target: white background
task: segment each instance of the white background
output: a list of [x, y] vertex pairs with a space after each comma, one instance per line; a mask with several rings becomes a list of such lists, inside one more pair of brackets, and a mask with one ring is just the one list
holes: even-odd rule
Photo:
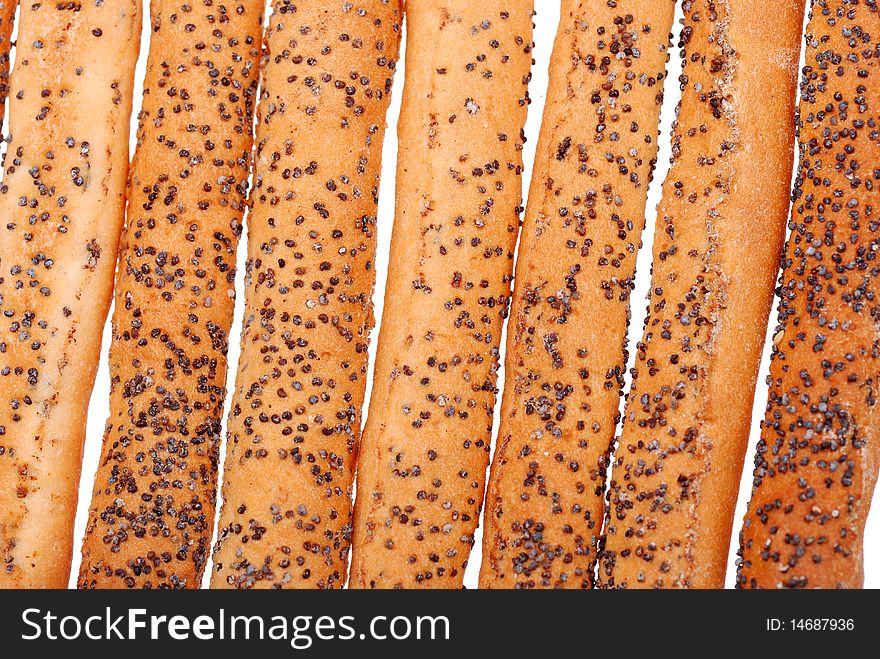
[[[660, 196], [660, 185], [668, 168], [670, 153], [670, 131], [679, 95], [680, 52], [674, 47], [666, 81], [666, 101], [662, 116], [659, 164], [649, 196], [647, 225], [639, 258], [636, 290], [632, 298], [633, 302], [630, 343], [634, 343], [642, 329], [646, 308], [646, 294], [649, 287], [650, 257], [655, 212]], [[107, 365], [107, 349], [110, 337], [109, 321], [105, 330], [101, 364], [89, 409], [88, 428], [80, 490], [82, 496], [76, 514], [74, 561], [70, 585], [74, 587], [79, 563], [79, 545], [84, 532], [93, 478], [100, 454], [103, 427], [108, 415], [109, 379]], [[533, 100], [526, 129], [528, 140], [524, 154], [526, 173], [523, 179], [523, 195], [527, 193], [532, 162], [535, 154], [547, 84], [547, 69], [559, 16], [559, 3], [555, 0], [536, 0], [535, 39], [533, 78], [530, 90]], [[388, 123], [390, 128], [384, 149], [384, 167], [379, 210], [379, 247], [376, 266], [378, 278], [375, 299], [377, 319], [381, 318], [382, 305], [394, 208], [394, 171], [397, 147], [395, 128], [400, 110], [401, 89], [404, 79], [403, 56], [398, 71]], [[752, 431], [735, 519], [727, 580], [728, 588], [733, 585], [736, 537], [750, 491], [752, 457], [766, 400], [764, 379], [768, 371], [769, 351], [765, 351], [753, 413]], [[866, 587], [880, 587], [880, 517], [876, 512], [869, 518], [866, 539]], [[145, 10], [141, 51], [136, 74], [131, 139], [131, 149], [135, 144], [136, 115], [139, 108], [149, 37], [148, 0], [144, 0]], [[481, 532], [477, 531], [477, 540], [465, 578], [466, 587], [476, 587], [480, 560]], [[231, 337], [238, 337], [244, 296], [239, 293]], [[239, 352], [237, 342], [232, 340], [229, 351], [230, 375], [234, 377]], [[243, 273], [246, 250], [244, 240], [239, 249], [239, 272]], [[377, 327], [373, 334], [370, 356], [375, 357]], [[679, 7], [674, 42], [678, 40], [680, 11]], [[775, 308], [770, 320], [771, 327], [775, 322]], [[874, 508], [880, 508], [877, 495]], [[241, 277], [237, 287], [241, 294]], [[499, 382], [504, 382], [502, 369]]]

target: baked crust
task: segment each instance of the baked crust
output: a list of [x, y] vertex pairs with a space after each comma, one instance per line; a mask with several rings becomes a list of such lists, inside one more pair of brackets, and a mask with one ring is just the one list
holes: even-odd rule
[[718, 588], [723, 586], [736, 500], [750, 428], [751, 411], [788, 212], [794, 136], [794, 105], [804, 0], [763, 1], [695, 0], [684, 3], [682, 98], [672, 140], [673, 163], [664, 185], [655, 231], [652, 281], [645, 332], [637, 348], [633, 385], [627, 397], [622, 433], [612, 468], [605, 545], [598, 576], [603, 587]]
[[307, 1], [294, 3], [278, 0], [269, 25], [260, 104], [253, 212], [248, 219], [248, 258], [242, 350], [229, 422], [229, 438], [224, 476], [223, 500], [211, 587], [258, 588], [339, 588], [345, 585], [351, 533], [353, 479], [366, 383], [369, 337], [373, 324], [372, 295], [375, 284], [376, 228], [383, 139], [401, 32], [402, 6], [398, 0], [362, 0], [357, 3]]
[[526, 216], [520, 240], [505, 363], [505, 378], [499, 435], [488, 486], [480, 586], [484, 588], [591, 588], [603, 515], [606, 477], [617, 426], [626, 360], [626, 336], [637, 255], [644, 226], [647, 194], [657, 157], [658, 129], [675, 0], [619, 0], [613, 4], [586, 0], [565, 0], [549, 71], [550, 82]]
[[461, 588], [480, 513], [489, 455], [501, 333], [508, 308], [514, 253], [521, 209], [522, 148], [532, 53], [532, 2], [528, 0], [447, 1], [408, 0], [406, 70], [399, 133], [396, 212], [385, 301], [371, 401], [359, 459], [351, 586], [357, 588]]
[[806, 36], [806, 64], [802, 78], [799, 122], [800, 155], [791, 221], [779, 289], [779, 324], [774, 334], [767, 409], [755, 460], [753, 492], [741, 533], [737, 585], [743, 588], [857, 588], [864, 584], [863, 534], [880, 465], [880, 411], [875, 394], [880, 373], [880, 336], [877, 325], [880, 266], [877, 262], [878, 236], [877, 187], [880, 180], [880, 152], [877, 127], [880, 116], [880, 13], [875, 2], [815, 0]]
[[102, 332], [112, 292], [117, 247], [123, 222], [133, 78], [140, 37], [141, 7], [139, 0], [106, 0], [102, 3], [22, 3], [9, 109], [10, 140], [0, 194], [0, 214], [5, 220], [0, 235], [0, 386], [0, 545], [3, 559], [0, 587], [58, 588], [67, 587], [72, 555], [73, 529], [88, 404], [99, 359]]
[[16, 9], [18, 4], [17, 0], [0, 0], [0, 111], [5, 103], [9, 91], [10, 53], [12, 46], [12, 40], [11, 38], [14, 26], [14, 21]]
[[221, 420], [226, 389], [228, 335], [231, 327], [235, 294], [236, 253], [246, 201], [252, 146], [253, 111], [257, 92], [263, 0], [211, 1], [151, 0], [152, 29], [136, 149], [131, 168], [127, 220], [120, 247], [110, 352], [110, 407], [83, 546], [79, 588], [198, 588], [208, 557], [214, 521]]

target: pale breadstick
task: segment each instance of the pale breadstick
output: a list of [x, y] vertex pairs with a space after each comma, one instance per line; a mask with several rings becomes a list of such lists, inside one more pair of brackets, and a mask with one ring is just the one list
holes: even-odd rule
[[603, 514], [606, 471], [619, 417], [630, 296], [645, 217], [648, 186], [656, 163], [658, 127], [675, 0], [621, 0], [611, 5], [590, 0], [564, 0], [549, 73], [550, 83], [527, 213], [520, 243], [506, 357], [505, 381], [499, 437], [488, 486], [480, 584], [485, 588], [591, 587]]
[[502, 325], [507, 314], [521, 202], [522, 148], [532, 53], [532, 1], [522, 0], [451, 1], [410, 0], [407, 4], [406, 78], [400, 125], [396, 215], [393, 233], [389, 272], [372, 397], [359, 460], [351, 586], [361, 588], [461, 587], [480, 514], [489, 451]]
[[245, 316], [238, 376], [229, 423], [229, 438], [212, 586], [243, 588], [340, 588], [345, 584], [351, 532], [352, 484], [365, 388], [375, 272], [377, 206], [385, 121], [400, 42], [402, 7], [400, 0], [362, 0], [358, 3], [299, 1], [294, 14], [286, 0], [276, 0], [267, 37], [255, 171], [254, 210], [249, 219]]
[[748, 437], [755, 386], [785, 230], [793, 156], [795, 91], [804, 0], [718, 2], [711, 0], [688, 0], [684, 4], [682, 100], [673, 137], [673, 166], [664, 184], [654, 239], [652, 287], [644, 336], [637, 349], [633, 386], [627, 397], [622, 434], [612, 468], [606, 544], [599, 571], [600, 583], [610, 587], [702, 588], [723, 586], [734, 511]]
[[82, 588], [198, 588], [209, 553], [214, 520], [221, 421], [226, 388], [227, 351], [235, 294], [236, 249], [242, 227], [251, 158], [253, 110], [257, 95], [263, 0], [183, 3], [178, 0], [151, 0], [152, 29], [136, 151], [132, 162], [127, 219], [120, 248], [110, 353], [110, 411], [88, 519], [78, 586]]
[[0, 549], [2, 556], [0, 587], [66, 587], [71, 563], [73, 526], [88, 403], [98, 363], [102, 330], [111, 296], [116, 251], [123, 220], [133, 76], [140, 38], [141, 10], [140, 0], [106, 0], [101, 3], [23, 3], [15, 67], [12, 77], [9, 126], [11, 136], [0, 194], [0, 312]]
[[863, 535], [880, 464], [880, 408], [875, 400], [880, 365], [877, 298], [880, 293], [880, 273], [876, 260], [878, 241], [877, 185], [880, 180], [880, 154], [876, 127], [880, 117], [880, 62], [877, 50], [880, 22], [877, 4], [837, 0], [815, 0], [808, 28], [799, 120], [800, 157], [791, 227], [780, 288], [779, 325], [774, 334], [767, 409], [755, 460], [754, 489], [741, 534], [738, 586], [746, 588], [858, 588], [864, 584]]

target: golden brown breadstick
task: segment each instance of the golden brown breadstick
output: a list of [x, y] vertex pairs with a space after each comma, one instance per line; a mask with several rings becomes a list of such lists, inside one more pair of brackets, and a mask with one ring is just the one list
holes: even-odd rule
[[559, 29], [550, 66], [550, 85], [516, 269], [516, 283], [507, 348], [501, 428], [488, 486], [480, 584], [483, 588], [591, 587], [603, 514], [606, 471], [619, 417], [630, 296], [645, 217], [648, 186], [656, 163], [658, 127], [675, 1], [621, 0], [612, 4], [583, 0], [563, 0]]
[[0, 238], [0, 474], [0, 587], [66, 587], [70, 570], [73, 528], [88, 403], [98, 363], [102, 330], [111, 296], [116, 252], [123, 219], [133, 78], [140, 37], [141, 9], [140, 0], [107, 0], [101, 3], [35, 3], [22, 5], [15, 69], [12, 75], [9, 128], [11, 136], [0, 194], [0, 214], [4, 218]]
[[638, 344], [633, 386], [627, 397], [622, 434], [612, 468], [606, 544], [599, 571], [600, 584], [609, 587], [702, 588], [723, 586], [735, 504], [749, 432], [750, 415], [785, 228], [793, 157], [795, 91], [804, 0], [716, 2], [711, 0], [689, 0], [684, 3], [682, 100], [672, 140], [673, 166], [664, 184], [655, 233], [649, 312], [642, 341]]
[[352, 484], [365, 388], [375, 272], [377, 206], [385, 121], [400, 42], [402, 7], [400, 0], [362, 0], [357, 3], [301, 1], [276, 0], [268, 32], [259, 115], [253, 214], [249, 217], [246, 295], [241, 356], [230, 418], [223, 491], [224, 501], [214, 559], [213, 587], [258, 588], [340, 588], [345, 584], [351, 532]]
[[17, 0], [0, 0], [0, 115], [2, 115], [3, 109], [9, 90], [9, 80], [10, 52], [12, 45], [11, 37], [14, 25], [15, 12], [18, 4]]
[[754, 489], [741, 534], [738, 586], [746, 588], [855, 588], [863, 586], [863, 534], [880, 463], [880, 408], [876, 401], [880, 334], [877, 323], [880, 268], [876, 261], [878, 239], [877, 187], [880, 176], [877, 124], [880, 119], [880, 60], [877, 49], [880, 15], [874, 2], [815, 0], [808, 28], [799, 119], [800, 157], [791, 225], [780, 284], [779, 325], [774, 334], [767, 409], [755, 460]]
[[393, 232], [389, 272], [372, 397], [359, 460], [351, 586], [361, 588], [461, 587], [478, 522], [489, 454], [501, 331], [508, 310], [513, 256], [520, 215], [523, 132], [527, 109], [532, 47], [532, 1], [526, 0], [447, 1], [411, 0], [407, 3], [408, 27], [405, 86], [400, 125], [396, 217]]
[[110, 353], [110, 412], [88, 520], [78, 585], [82, 588], [198, 588], [208, 556], [215, 510], [220, 429], [226, 385], [228, 335], [233, 315], [236, 248], [241, 231], [251, 156], [253, 111], [257, 92], [263, 0], [210, 1], [151, 0], [152, 31], [136, 150], [132, 164], [127, 220], [120, 248]]

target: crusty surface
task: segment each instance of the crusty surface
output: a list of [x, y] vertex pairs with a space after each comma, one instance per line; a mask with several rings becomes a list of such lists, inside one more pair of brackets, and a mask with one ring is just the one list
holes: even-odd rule
[[110, 408], [84, 542], [79, 588], [198, 588], [208, 555], [214, 518], [220, 430], [226, 382], [228, 337], [233, 315], [236, 248], [241, 233], [251, 155], [253, 110], [257, 92], [263, 3], [258, 0], [180, 2], [176, 0], [153, 0], [150, 7], [152, 30], [136, 150], [132, 163], [127, 219], [120, 247], [110, 353]]
[[591, 587], [603, 514], [606, 472], [618, 422], [631, 291], [643, 227], [648, 187], [656, 163], [659, 119], [675, 1], [622, 0], [611, 4], [588, 0], [565, 0], [549, 72], [550, 84], [525, 221], [520, 242], [506, 356], [501, 422], [487, 493], [480, 587], [510, 588]]
[[877, 326], [880, 277], [877, 198], [880, 175], [880, 14], [874, 1], [815, 0], [808, 28], [799, 120], [800, 159], [794, 194], [794, 204], [779, 290], [779, 324], [774, 335], [767, 410], [755, 459], [754, 490], [741, 534], [738, 586], [746, 588], [855, 588], [863, 585], [863, 533], [880, 463], [880, 408], [876, 400], [880, 362], [880, 334]]
[[447, 1], [410, 0], [407, 4], [406, 78], [399, 134], [396, 213], [385, 302], [371, 402], [359, 460], [351, 586], [359, 588], [461, 587], [480, 514], [490, 443], [502, 325], [507, 314], [521, 202], [522, 148], [532, 53], [532, 2], [525, 0]]
[[603, 587], [714, 588], [723, 587], [735, 502], [748, 438], [753, 398], [786, 222], [793, 157], [794, 106], [804, 0], [790, 0], [768, 3], [763, 0], [688, 0], [684, 2], [682, 101], [673, 136], [673, 164], [664, 186], [655, 232], [652, 282], [645, 331], [637, 350], [633, 386], [627, 397], [622, 434], [613, 463], [606, 524], [607, 540], [598, 575]]
[[214, 559], [213, 587], [260, 588], [340, 588], [345, 584], [350, 543], [354, 470], [366, 381], [375, 269], [378, 195], [385, 121], [400, 44], [402, 5], [398, 0], [362, 0], [358, 3], [276, 0], [268, 32], [259, 115], [253, 211], [249, 218], [245, 308], [241, 358], [229, 422], [229, 441], [224, 476], [224, 498]]
[[0, 312], [0, 550], [3, 562], [0, 587], [66, 587], [71, 563], [73, 526], [88, 403], [99, 358], [101, 335], [111, 295], [116, 252], [123, 218], [133, 75], [140, 37], [141, 7], [139, 0], [106, 0], [102, 3], [23, 3], [10, 102], [10, 140], [0, 194]]
[[0, 0], [0, 115], [2, 115], [2, 107], [6, 100], [9, 90], [10, 51], [12, 46], [11, 36], [13, 31], [15, 14], [17, 6], [17, 0]]

